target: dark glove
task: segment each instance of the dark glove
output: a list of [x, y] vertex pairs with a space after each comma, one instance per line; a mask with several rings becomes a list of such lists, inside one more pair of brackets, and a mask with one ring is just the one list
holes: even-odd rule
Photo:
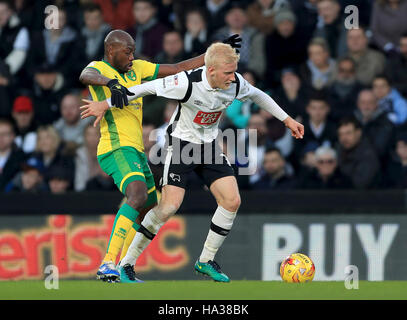
[[123, 107], [129, 105], [127, 95], [131, 96], [135, 94], [131, 92], [125, 87], [120, 84], [117, 79], [112, 79], [107, 83], [107, 87], [110, 89], [111, 93], [111, 100], [112, 106], [122, 109]]
[[234, 48], [235, 48], [237, 53], [239, 53], [239, 50], [236, 48], [241, 48], [241, 44], [239, 43], [243, 40], [241, 39], [239, 34], [235, 34], [231, 36], [224, 40], [223, 39], [223, 43], [228, 44]]

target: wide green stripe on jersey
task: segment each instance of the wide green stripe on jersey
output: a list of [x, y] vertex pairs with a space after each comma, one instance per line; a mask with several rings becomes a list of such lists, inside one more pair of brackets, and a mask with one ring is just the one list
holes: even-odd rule
[[[110, 137], [111, 144], [112, 150], [118, 149], [120, 146], [120, 141], [119, 136], [113, 115], [110, 109], [109, 108], [106, 112], [104, 117], [108, 125], [108, 130]], [[106, 100], [106, 96], [104, 91], [102, 87], [100, 86], [92, 86], [92, 87], [96, 94], [98, 102], [99, 101], [101, 101]]]
[[108, 109], [105, 114], [105, 116], [104, 116], [107, 122], [108, 126], [108, 130], [110, 137], [111, 144], [112, 150], [115, 150], [119, 148], [120, 146], [120, 140], [118, 132], [111, 109]]
[[159, 68], [159, 66], [161, 65], [157, 64], [153, 76], [148, 77], [141, 79], [144, 81], [149, 81], [154, 80], [156, 79], [158, 74]]

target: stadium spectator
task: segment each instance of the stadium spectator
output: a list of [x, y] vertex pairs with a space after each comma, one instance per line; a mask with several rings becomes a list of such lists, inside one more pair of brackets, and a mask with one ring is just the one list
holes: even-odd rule
[[63, 98], [60, 106], [61, 118], [54, 123], [54, 127], [57, 131], [61, 139], [69, 149], [69, 150], [73, 151], [85, 141], [83, 141], [84, 135], [84, 131], [87, 125], [92, 122], [92, 118], [86, 119], [81, 120], [80, 116], [80, 112], [81, 100], [79, 95], [75, 93], [67, 93]]
[[54, 165], [47, 173], [46, 178], [48, 185], [49, 191], [53, 194], [63, 194], [67, 192], [71, 189], [72, 185], [72, 177], [69, 171], [66, 170], [63, 166], [59, 165]]
[[74, 190], [78, 192], [86, 190], [114, 190], [114, 184], [112, 178], [104, 173], [97, 160], [97, 147], [100, 137], [100, 130], [97, 126], [95, 129], [92, 124], [88, 124], [84, 129], [83, 138], [84, 142], [82, 146], [77, 149], [75, 159], [75, 167]]
[[402, 97], [398, 90], [392, 87], [390, 81], [385, 75], [379, 75], [374, 78], [372, 86], [374, 95], [378, 100], [379, 107], [387, 112], [388, 117], [392, 123], [396, 125], [400, 125], [404, 124], [407, 120], [407, 103], [406, 99]]
[[383, 160], [388, 154], [392, 147], [394, 135], [394, 124], [388, 119], [386, 111], [378, 106], [377, 100], [372, 90], [366, 89], [359, 93], [357, 101], [357, 108], [355, 111], [355, 116], [362, 125], [362, 132], [370, 141], [374, 147], [380, 159]]
[[32, 36], [32, 41], [33, 45], [30, 51], [29, 60], [29, 67], [32, 73], [40, 65], [47, 64], [53, 67], [59, 74], [63, 76], [65, 85], [79, 87], [79, 76], [80, 72], [86, 64], [86, 59], [84, 46], [82, 37], [71, 27], [67, 23], [67, 15], [65, 9], [59, 7], [58, 12], [58, 28], [45, 28], [41, 31], [34, 32]]
[[245, 11], [243, 6], [239, 5], [232, 5], [230, 9], [226, 12], [225, 19], [226, 25], [218, 30], [217, 30], [212, 39], [215, 40], [220, 41], [234, 34], [239, 34], [242, 39], [241, 48], [239, 48], [240, 58], [239, 63], [239, 67], [247, 67], [249, 62], [251, 45], [252, 39], [256, 33], [255, 29], [249, 26], [248, 23], [246, 11]]
[[264, 74], [267, 88], [274, 88], [278, 86], [281, 76], [281, 71], [286, 68], [300, 65], [306, 60], [307, 56], [306, 45], [307, 47], [307, 40], [300, 29], [296, 26], [297, 20], [295, 16], [291, 11], [285, 10], [279, 10], [274, 18], [274, 23], [275, 29], [272, 33], [265, 37], [261, 34], [256, 36], [253, 40], [253, 45], [251, 51], [251, 61], [248, 67], [254, 70], [262, 78]]
[[296, 188], [297, 182], [292, 174], [292, 169], [285, 159], [278, 148], [270, 148], [265, 152], [259, 180], [251, 185], [252, 189], [257, 190], [290, 190]]
[[343, 118], [339, 124], [338, 131], [338, 139], [339, 143], [338, 150], [338, 163], [341, 173], [351, 179], [353, 187], [357, 189], [365, 189], [377, 187], [380, 179], [380, 163], [378, 157], [374, 148], [367, 137], [363, 137], [361, 125], [355, 118]]
[[293, 12], [294, 12], [298, 22], [298, 28], [303, 31], [303, 35], [305, 38], [307, 44], [313, 36], [317, 24], [318, 18], [318, 12], [316, 4], [318, 3], [318, 0], [291, 0], [290, 3], [291, 3]]
[[208, 36], [209, 38], [208, 30], [205, 18], [204, 12], [198, 8], [194, 8], [187, 12], [186, 17], [186, 23], [185, 21], [186, 31], [184, 37], [184, 49], [188, 57], [194, 57], [199, 55], [206, 50], [208, 43]]
[[27, 54], [30, 48], [30, 43], [29, 34], [27, 28], [22, 25], [19, 17], [15, 13], [12, 1], [6, 0], [0, 0], [0, 44], [1, 42], [0, 51], [0, 60], [4, 61], [8, 67], [11, 75], [15, 75], [23, 65], [27, 57]]
[[348, 51], [347, 56], [349, 56], [355, 61], [356, 65], [356, 79], [366, 86], [370, 86], [372, 82], [374, 77], [384, 71], [386, 59], [384, 55], [380, 52], [376, 50], [372, 49], [368, 47], [368, 39], [366, 34], [365, 29], [361, 28], [357, 29], [352, 29], [348, 30], [347, 35], [347, 43]]
[[319, 16], [319, 23], [317, 24], [315, 32], [313, 36], [316, 37], [320, 37], [324, 38], [327, 43], [332, 57], [335, 58], [342, 56], [346, 53], [346, 30], [344, 20], [342, 14], [341, 7], [337, 0], [322, 0], [317, 3], [318, 14]]
[[162, 49], [163, 39], [164, 33], [169, 30], [165, 25], [158, 21], [156, 17], [157, 8], [156, 7], [154, 1], [148, 0], [135, 0], [132, 11], [136, 22], [135, 24], [126, 30], [134, 39], [136, 44], [136, 48], [135, 52], [136, 56], [147, 59], [153, 59]]
[[2, 102], [0, 105], [0, 117], [8, 117], [11, 111], [11, 105], [13, 86], [13, 77], [9, 74], [9, 69], [5, 62], [0, 59], [0, 101]]
[[248, 159], [248, 166], [256, 172], [249, 178], [251, 183], [256, 182], [259, 178], [260, 169], [262, 165], [265, 151], [266, 150], [271, 147], [275, 147], [280, 150], [284, 157], [286, 157], [291, 153], [293, 146], [292, 138], [290, 134], [288, 134], [284, 126], [281, 127], [276, 125], [275, 118], [266, 116], [266, 112], [261, 112], [257, 113], [253, 113], [250, 118], [247, 128], [256, 130], [257, 140], [255, 144], [249, 138], [248, 131], [238, 136], [238, 143], [244, 143], [246, 152]]
[[49, 64], [59, 73], [63, 76], [65, 85], [79, 87], [79, 82], [78, 78], [81, 70], [86, 64], [86, 58], [83, 39], [77, 31], [67, 24], [67, 14], [65, 8], [58, 8], [58, 28], [52, 29], [43, 28], [44, 30], [32, 33], [32, 43], [36, 44], [30, 49], [29, 66], [32, 73], [38, 65]]
[[217, 30], [223, 27], [225, 23], [225, 16], [231, 6], [231, 1], [227, 0], [201, 0], [200, 5], [204, 7], [206, 11], [207, 23], [209, 34], [213, 34]]
[[7, 185], [14, 177], [18, 173], [25, 158], [24, 152], [17, 148], [14, 142], [15, 135], [13, 125], [11, 121], [7, 119], [0, 119], [0, 193], [4, 192]]
[[336, 151], [332, 148], [327, 146], [320, 146], [315, 152], [315, 168], [307, 171], [301, 179], [300, 188], [316, 190], [321, 189], [327, 190], [330, 189], [346, 189], [352, 187], [352, 183], [350, 179], [342, 174], [338, 168], [337, 155]]
[[399, 44], [399, 52], [392, 51], [392, 52], [387, 59], [386, 64], [385, 73], [393, 85], [393, 87], [399, 91], [407, 99], [407, 32], [400, 37]]
[[293, 151], [294, 145], [294, 140], [288, 128], [281, 124], [278, 119], [272, 116], [268, 113], [261, 109], [258, 114], [266, 120], [267, 132], [269, 139], [274, 142], [275, 146], [280, 150], [284, 157], [289, 157]]
[[34, 81], [32, 94], [34, 105], [34, 120], [40, 125], [50, 124], [59, 119], [60, 115], [59, 105], [67, 86], [66, 85], [63, 76], [59, 73], [56, 70], [53, 66], [47, 64], [36, 67], [34, 74]]
[[15, 99], [13, 106], [12, 115], [15, 123], [16, 135], [14, 141], [17, 146], [23, 150], [26, 154], [30, 154], [35, 150], [36, 146], [37, 137], [36, 132], [36, 125], [34, 121], [34, 115], [32, 99], [26, 96], [20, 96]]
[[298, 156], [302, 154], [305, 147], [310, 143], [315, 142], [318, 147], [323, 145], [328, 146], [334, 146], [337, 139], [336, 124], [330, 120], [329, 121], [328, 115], [330, 111], [330, 107], [329, 103], [323, 94], [318, 92], [312, 94], [306, 107], [307, 118], [304, 122], [304, 135], [303, 139], [295, 140], [295, 151]]
[[22, 164], [22, 168], [20, 172], [16, 174], [16, 175], [6, 188], [7, 193], [8, 192], [36, 193], [46, 191], [48, 190], [47, 186], [44, 181], [44, 178], [42, 172], [43, 168], [39, 162], [36, 158], [30, 158]]
[[274, 142], [269, 139], [268, 134], [266, 119], [259, 114], [251, 115], [247, 129], [254, 129], [257, 137], [257, 143], [250, 143], [254, 141], [249, 140], [249, 134], [241, 135], [240, 134], [238, 143], [244, 143], [246, 151], [248, 166], [253, 169], [254, 174], [250, 176], [250, 183], [255, 183], [260, 177], [260, 169], [262, 165], [265, 151], [269, 148], [274, 146]]
[[164, 34], [163, 43], [163, 50], [158, 53], [154, 59], [156, 63], [165, 64], [170, 64], [177, 63], [186, 59], [186, 54], [184, 50], [184, 46], [182, 37], [180, 33], [175, 30], [168, 31]]
[[316, 168], [316, 162], [315, 151], [321, 146], [315, 141], [310, 141], [304, 146], [300, 152], [294, 159], [295, 162], [293, 162], [294, 167], [299, 177], [301, 177], [308, 172]]
[[362, 84], [356, 79], [356, 65], [352, 58], [348, 57], [343, 57], [338, 60], [336, 72], [332, 84], [327, 89], [331, 110], [329, 116], [331, 119], [337, 122], [342, 118], [352, 115], [356, 107], [356, 102], [358, 94], [363, 88]]
[[290, 114], [298, 121], [302, 122], [306, 115], [305, 108], [308, 100], [309, 92], [306, 87], [301, 80], [295, 69], [291, 68], [287, 68], [282, 70], [281, 75], [281, 85], [273, 92], [273, 96], [275, 100], [279, 105], [284, 106], [285, 110]]
[[266, 35], [271, 33], [274, 28], [274, 24], [273, 20], [274, 16], [279, 10], [286, 9], [290, 9], [290, 3], [286, 0], [255, 0], [249, 5], [247, 9], [248, 23], [258, 31]]
[[336, 64], [334, 59], [330, 55], [330, 51], [327, 42], [322, 38], [313, 38], [308, 46], [308, 59], [305, 63], [301, 65], [300, 70], [300, 75], [303, 81], [312, 89], [320, 90], [329, 86], [333, 81], [334, 73], [336, 68]]
[[396, 143], [392, 153], [392, 160], [388, 164], [386, 170], [386, 174], [384, 175], [384, 179], [383, 186], [389, 188], [398, 188], [407, 189], [407, 132], [401, 132], [395, 137]]
[[57, 167], [63, 168], [72, 179], [73, 181], [74, 171], [74, 162], [73, 157], [63, 154], [63, 144], [55, 128], [51, 125], [45, 125], [47, 126], [42, 126], [37, 129], [37, 147], [35, 151], [32, 156], [36, 158], [41, 164], [44, 168], [44, 175], [48, 182], [49, 174], [52, 168]]
[[133, 4], [134, 0], [93, 0], [94, 3], [100, 6], [103, 14], [104, 20], [114, 29], [120, 29], [125, 30], [131, 27], [134, 23], [134, 17], [132, 13], [133, 9]]
[[100, 60], [103, 58], [104, 52], [104, 40], [106, 36], [111, 29], [109, 25], [104, 22], [102, 12], [100, 6], [95, 4], [89, 4], [83, 7], [84, 25], [81, 30], [81, 34], [84, 39], [85, 43], [85, 52], [87, 61]]
[[376, 0], [374, 4], [371, 17], [370, 28], [372, 32], [372, 41], [377, 47], [386, 52], [397, 49], [400, 37], [403, 33], [407, 32], [407, 22], [406, 18], [407, 14], [407, 1], [403, 0]]

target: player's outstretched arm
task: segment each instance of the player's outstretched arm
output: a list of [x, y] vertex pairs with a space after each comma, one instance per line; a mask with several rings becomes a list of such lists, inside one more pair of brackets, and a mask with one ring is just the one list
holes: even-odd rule
[[[112, 98], [109, 98], [103, 101], [92, 101], [84, 99], [83, 100], [86, 104], [80, 108], [81, 112], [81, 119], [87, 118], [91, 116], [95, 116], [97, 118], [94, 122], [93, 126], [96, 127], [103, 117], [105, 113], [109, 108], [114, 106], [113, 103], [113, 95]], [[155, 80], [153, 81], [144, 83], [144, 84], [134, 86], [128, 89], [129, 96], [125, 97], [130, 101], [137, 98], [156, 93], [155, 88]], [[161, 79], [157, 81], [162, 81]]]
[[[200, 67], [204, 65], [204, 61], [205, 53], [198, 56], [187, 60], [185, 60], [175, 64], [163, 64], [159, 66], [158, 74], [157, 77], [160, 78], [176, 74], [180, 72], [195, 69]], [[242, 40], [238, 34], [235, 34], [223, 40], [223, 44], [224, 43], [228, 44], [234, 48], [239, 52], [238, 50], [241, 46], [241, 42]]]
[[267, 111], [284, 123], [286, 127], [290, 129], [293, 137], [297, 139], [302, 139], [304, 134], [304, 126], [289, 116], [270, 96], [259, 89], [250, 85], [249, 84], [250, 88], [246, 91], [250, 92], [250, 96], [251, 100], [263, 109]]

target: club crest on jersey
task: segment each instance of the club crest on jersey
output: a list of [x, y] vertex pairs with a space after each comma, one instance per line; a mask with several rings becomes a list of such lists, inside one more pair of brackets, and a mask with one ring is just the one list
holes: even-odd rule
[[135, 81], [137, 78], [135, 73], [134, 70], [130, 70], [127, 74], [127, 76], [130, 80]]
[[217, 122], [222, 112], [207, 112], [199, 111], [193, 121], [195, 123], [202, 125], [211, 125]]
[[180, 175], [172, 173], [169, 174], [169, 175], [171, 179], [175, 182], [176, 181], [180, 182], [181, 180], [181, 179]]

